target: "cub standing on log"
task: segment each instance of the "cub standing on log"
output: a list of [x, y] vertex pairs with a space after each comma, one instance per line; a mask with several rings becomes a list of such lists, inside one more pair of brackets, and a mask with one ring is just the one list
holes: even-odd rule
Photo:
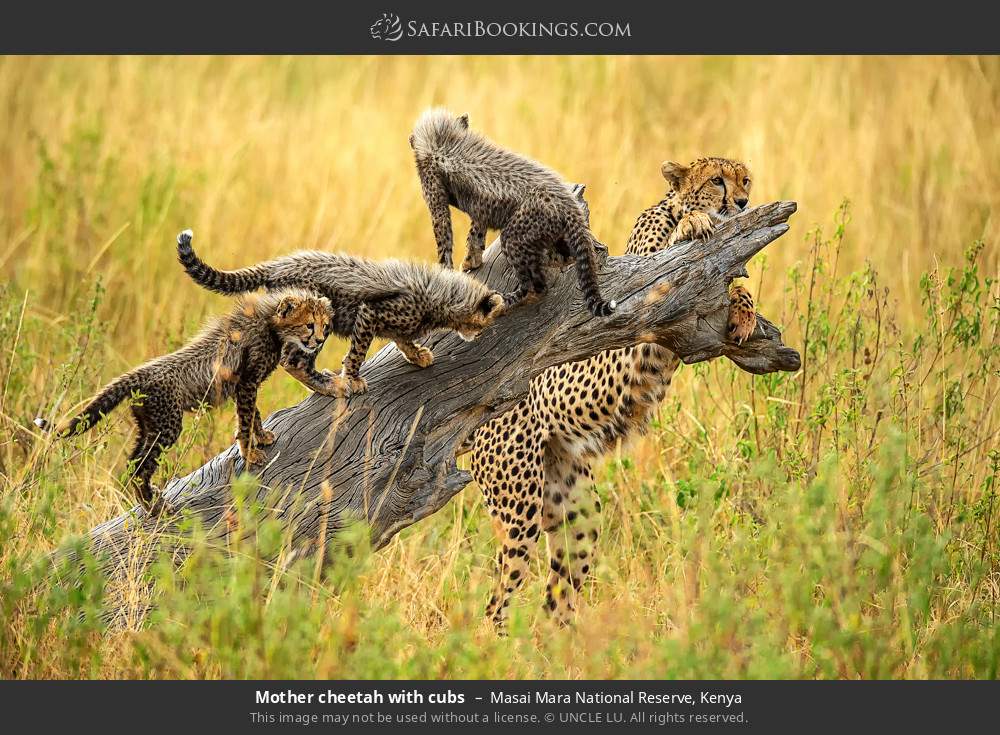
[[[320, 351], [329, 332], [331, 316], [329, 300], [303, 291], [290, 289], [242, 299], [228, 316], [211, 321], [187, 346], [146, 363], [110, 382], [79, 414], [55, 428], [61, 438], [87, 431], [124, 400], [132, 399], [131, 410], [140, 434], [131, 456], [134, 488], [145, 509], [156, 514], [162, 509], [162, 497], [150, 482], [162, 453], [176, 442], [181, 432], [183, 412], [194, 410], [204, 403], [216, 407], [235, 396], [238, 421], [238, 448], [247, 465], [260, 464], [266, 459], [259, 447], [274, 443], [274, 433], [264, 430], [256, 401], [258, 388], [278, 365], [283, 353], [288, 350], [315, 355]], [[48, 423], [42, 418], [35, 418], [36, 425], [48, 430]]]
[[575, 258], [580, 286], [590, 311], [594, 316], [607, 316], [615, 307], [615, 301], [603, 301], [597, 284], [595, 242], [584, 213], [567, 184], [553, 171], [534, 161], [500, 147], [469, 128], [468, 115], [456, 117], [444, 109], [431, 109], [419, 118], [410, 137], [423, 194], [431, 215], [440, 263], [451, 269], [453, 244], [450, 205], [468, 213], [472, 220], [463, 269], [470, 270], [481, 266], [487, 228], [500, 230], [503, 253], [516, 271], [519, 281], [518, 289], [503, 296], [508, 307], [537, 300], [544, 295], [546, 287], [545, 267], [553, 250], [567, 250]]
[[304, 251], [236, 271], [221, 271], [208, 266], [193, 252], [191, 231], [187, 229], [178, 236], [178, 257], [187, 273], [200, 286], [221, 294], [245, 293], [263, 287], [270, 289], [293, 287], [308, 288], [326, 296], [332, 304], [331, 332], [351, 339], [351, 346], [343, 361], [342, 375], [337, 376], [314, 370], [314, 354], [289, 351], [282, 363], [286, 371], [315, 391], [327, 395], [364, 392], [368, 387], [359, 372], [373, 338], [380, 337], [392, 339], [407, 361], [422, 368], [433, 364], [433, 352], [414, 341], [436, 330], [453, 330], [468, 341], [474, 340], [503, 309], [503, 297], [470, 276], [431, 265], [397, 260], [375, 261], [349, 255], [314, 251]]

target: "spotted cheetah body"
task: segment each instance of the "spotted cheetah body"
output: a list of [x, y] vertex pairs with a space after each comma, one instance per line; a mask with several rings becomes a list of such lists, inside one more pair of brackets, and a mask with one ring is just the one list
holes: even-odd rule
[[[542, 530], [547, 534], [550, 562], [545, 605], [561, 624], [571, 621], [577, 596], [593, 567], [600, 526], [600, 503], [593, 490], [592, 461], [609, 450], [619, 440], [642, 432], [665, 395], [680, 361], [672, 352], [653, 343], [607, 351], [586, 360], [552, 367], [533, 380], [528, 397], [511, 411], [479, 428], [473, 440], [472, 474], [484, 493], [484, 501], [501, 544], [497, 559], [497, 583], [486, 614], [502, 630], [512, 596], [523, 582]], [[639, 215], [626, 246], [628, 254], [647, 255], [686, 239], [709, 237], [714, 221], [739, 212], [749, 201], [750, 174], [744, 164], [726, 159], [705, 158], [686, 166], [666, 162], [661, 170], [670, 187], [664, 199]], [[756, 328], [753, 302], [746, 290], [736, 286], [731, 290], [730, 334], [741, 342]]]

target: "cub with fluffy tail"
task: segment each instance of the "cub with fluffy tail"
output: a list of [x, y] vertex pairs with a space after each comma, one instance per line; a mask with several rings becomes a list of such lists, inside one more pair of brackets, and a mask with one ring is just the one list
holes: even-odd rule
[[453, 330], [466, 340], [474, 340], [504, 308], [502, 296], [470, 276], [427, 264], [395, 260], [376, 261], [344, 254], [314, 251], [304, 251], [238, 270], [222, 271], [208, 265], [193, 251], [191, 230], [185, 230], [177, 238], [178, 257], [187, 274], [203, 288], [222, 294], [246, 293], [262, 287], [269, 290], [292, 287], [308, 288], [326, 296], [332, 304], [333, 316], [331, 327], [334, 334], [351, 338], [351, 346], [343, 361], [342, 374], [338, 376], [314, 370], [312, 355], [290, 354], [282, 364], [285, 370], [315, 391], [328, 395], [366, 391], [367, 385], [359, 372], [373, 338], [379, 337], [393, 340], [407, 361], [420, 367], [427, 367], [433, 363], [433, 353], [426, 347], [416, 344], [416, 340], [436, 330]]
[[[217, 406], [235, 397], [238, 420], [238, 449], [248, 465], [263, 463], [265, 456], [259, 448], [273, 443], [275, 436], [264, 429], [256, 402], [258, 389], [288, 352], [318, 354], [329, 332], [330, 301], [301, 290], [286, 290], [242, 299], [228, 316], [213, 321], [183, 348], [141, 365], [112, 381], [79, 413], [54, 429], [61, 438], [87, 431], [122, 402], [132, 398], [130, 407], [140, 435], [130, 457], [133, 474], [131, 480], [143, 505], [154, 514], [162, 508], [162, 499], [150, 483], [162, 453], [176, 442], [181, 434], [183, 413], [204, 405]], [[48, 431], [47, 420], [36, 417], [35, 424]]]
[[470, 129], [467, 114], [457, 117], [444, 109], [432, 109], [424, 113], [417, 121], [410, 139], [423, 194], [431, 215], [440, 263], [451, 269], [453, 244], [450, 205], [466, 212], [472, 219], [463, 269], [468, 270], [481, 266], [487, 228], [500, 230], [502, 251], [518, 274], [519, 284], [516, 290], [504, 295], [506, 305], [511, 306], [541, 298], [546, 289], [545, 267], [553, 250], [567, 248], [575, 259], [580, 286], [589, 309], [596, 316], [607, 316], [615, 307], [615, 302], [602, 299], [597, 283], [595, 242], [587, 224], [585, 212], [573, 196], [570, 187], [557, 173], [532, 160], [503, 148]]

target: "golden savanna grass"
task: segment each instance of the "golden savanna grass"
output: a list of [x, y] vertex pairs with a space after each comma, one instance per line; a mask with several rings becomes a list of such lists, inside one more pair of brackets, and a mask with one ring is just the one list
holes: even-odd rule
[[[552, 629], [540, 611], [545, 552], [516, 607], [512, 639], [498, 642], [480, 618], [491, 574], [490, 530], [474, 487], [364, 563], [359, 582], [317, 582], [304, 597], [289, 597], [287, 625], [307, 614], [317, 641], [305, 660], [282, 662], [293, 635], [227, 642], [211, 620], [184, 618], [183, 591], [163, 592], [167, 621], [91, 634], [89, 667], [73, 671], [58, 655], [57, 625], [33, 635], [24, 607], [11, 613], [0, 673], [22, 676], [764, 676], [995, 676], [996, 649], [948, 660], [941, 637], [955, 621], [980, 632], [997, 587], [991, 545], [996, 366], [983, 350], [992, 337], [1000, 228], [1000, 62], [995, 58], [626, 57], [88, 58], [0, 58], [0, 262], [7, 308], [0, 332], [0, 493], [10, 525], [0, 560], [26, 559], [119, 513], [126, 505], [118, 480], [132, 437], [120, 415], [85, 439], [54, 447], [30, 428], [36, 413], [60, 415], [126, 368], [177, 345], [228, 302], [191, 284], [175, 261], [174, 235], [191, 226], [199, 252], [221, 267], [248, 264], [298, 248], [338, 249], [366, 256], [433, 259], [435, 247], [407, 139], [414, 118], [430, 104], [470, 113], [472, 127], [586, 185], [594, 233], [619, 254], [637, 214], [661, 196], [660, 161], [719, 155], [744, 159], [754, 173], [753, 202], [793, 199], [800, 205], [789, 232], [750, 264], [750, 285], [762, 313], [784, 326], [786, 342], [807, 351], [807, 376], [753, 379], [726, 363], [682, 371], [655, 427], [596, 468], [606, 509], [601, 563], [574, 632]], [[918, 629], [903, 603], [922, 541], [891, 556], [886, 585], [869, 594], [850, 583], [880, 537], [871, 527], [884, 468], [912, 467], [914, 483], [931, 482], [927, 502], [884, 511], [887, 536], [906, 539], [913, 511], [928, 512], [926, 543], [944, 555], [975, 542], [956, 522], [982, 523], [980, 568], [950, 577], [931, 563], [926, 573], [956, 594], [932, 602]], [[972, 316], [955, 317], [947, 268], [965, 268], [965, 250], [979, 240], [975, 275], [984, 288], [980, 330], [966, 355], [949, 363], [948, 338]], [[232, 441], [233, 411], [228, 408], [192, 423], [158, 477], [198, 466]], [[791, 579], [798, 557], [827, 554], [844, 590], [820, 583], [802, 598]], [[260, 401], [263, 414], [302, 399], [303, 389], [279, 374], [266, 385]], [[829, 531], [847, 534], [828, 548], [808, 542], [810, 529], [829, 510]], [[737, 631], [754, 616], [773, 639], [763, 653]], [[37, 522], [39, 483], [59, 487], [48, 524]], [[230, 593], [230, 603], [281, 611], [277, 592], [262, 599]], [[767, 534], [768, 518], [801, 519], [800, 531]], [[810, 482], [830, 490], [830, 503], [811, 506]], [[827, 605], [831, 617], [804, 623], [797, 614]], [[336, 368], [345, 345], [329, 345], [322, 363]], [[456, 214], [455, 243], [464, 243], [469, 220]], [[857, 323], [853, 344], [827, 349]], [[928, 376], [905, 361], [916, 354], [927, 358]], [[968, 413], [954, 414], [953, 382]], [[954, 445], [953, 421], [972, 432]]]

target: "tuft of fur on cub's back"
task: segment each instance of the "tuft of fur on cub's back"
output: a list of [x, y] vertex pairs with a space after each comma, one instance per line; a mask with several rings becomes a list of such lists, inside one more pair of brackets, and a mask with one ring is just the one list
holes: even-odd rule
[[432, 162], [460, 188], [474, 188], [494, 198], [516, 200], [522, 197], [528, 188], [549, 193], [561, 201], [576, 206], [568, 185], [559, 174], [550, 168], [530, 158], [503, 148], [476, 131], [469, 128], [467, 115], [456, 117], [444, 108], [434, 108], [423, 113], [414, 125], [411, 143], [418, 162], [424, 160]]
[[422, 189], [431, 217], [440, 263], [451, 269], [453, 244], [450, 206], [467, 213], [472, 220], [463, 270], [473, 270], [481, 265], [487, 229], [500, 230], [502, 250], [519, 278], [518, 289], [503, 296], [509, 307], [543, 297], [546, 289], [545, 269], [553, 251], [568, 247], [575, 258], [580, 286], [591, 314], [606, 317], [616, 305], [603, 299], [597, 284], [596, 242], [588, 227], [586, 213], [567, 182], [553, 170], [529, 158], [503, 148], [469, 128], [468, 115], [456, 116], [440, 108], [428, 110], [416, 121], [410, 140]]

